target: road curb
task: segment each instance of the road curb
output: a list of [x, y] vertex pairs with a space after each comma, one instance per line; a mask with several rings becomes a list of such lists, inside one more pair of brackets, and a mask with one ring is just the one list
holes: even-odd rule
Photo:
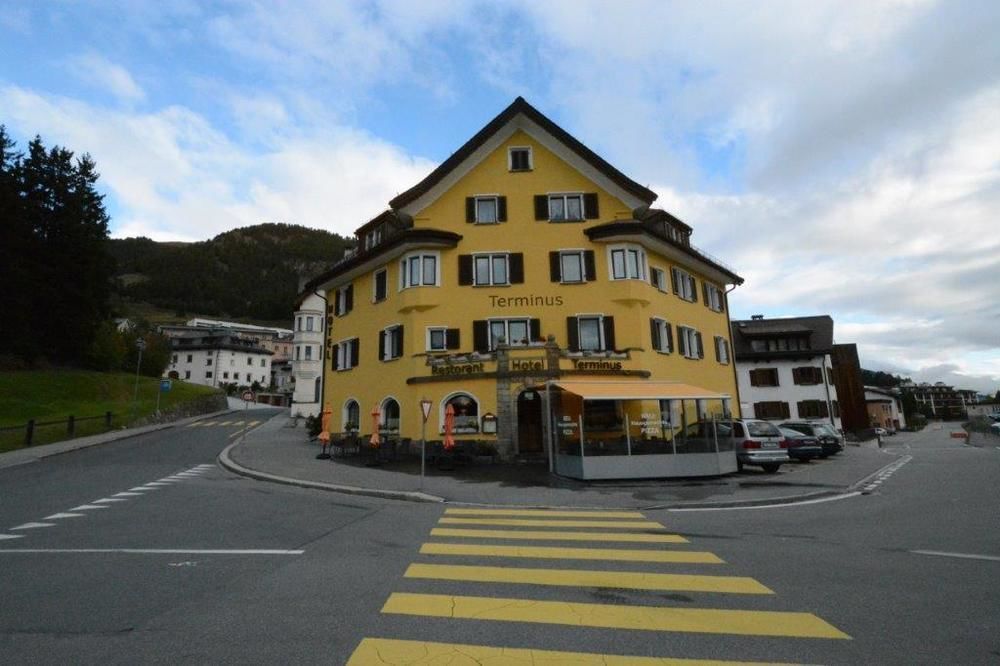
[[263, 472], [245, 467], [234, 461], [228, 453], [242, 442], [234, 442], [226, 447], [219, 455], [217, 459], [220, 465], [231, 472], [253, 479], [299, 487], [347, 494], [425, 503], [444, 503], [448, 501], [444, 498], [419, 492], [386, 490], [343, 485], [297, 479]]
[[4, 452], [0, 456], [0, 469], [36, 462], [43, 459], [97, 446], [120, 441], [150, 433], [190, 424], [197, 421], [217, 417], [237, 410], [227, 409], [186, 418], [171, 422], [114, 431], [58, 442]]

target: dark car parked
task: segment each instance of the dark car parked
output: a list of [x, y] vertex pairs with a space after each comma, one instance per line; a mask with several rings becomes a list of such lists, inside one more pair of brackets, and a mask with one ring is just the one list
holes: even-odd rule
[[816, 437], [820, 442], [823, 452], [820, 457], [824, 458], [843, 451], [843, 438], [830, 424], [826, 423], [802, 421], [795, 422], [787, 422], [780, 425], [784, 428], [789, 428], [810, 436]]
[[794, 429], [781, 426], [779, 429], [788, 442], [788, 446], [787, 451], [790, 458], [801, 461], [807, 461], [823, 456], [823, 448], [818, 438], [814, 436], [805, 434]]

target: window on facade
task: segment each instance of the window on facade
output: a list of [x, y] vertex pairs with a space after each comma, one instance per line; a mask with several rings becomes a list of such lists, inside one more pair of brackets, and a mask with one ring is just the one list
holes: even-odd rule
[[434, 286], [438, 283], [437, 268], [437, 254], [413, 254], [403, 259], [401, 263], [401, 287], [406, 288], [420, 286]]
[[704, 300], [707, 307], [717, 312], [722, 312], [723, 308], [723, 298], [722, 291], [714, 285], [704, 282], [703, 281]]
[[337, 370], [348, 370], [358, 365], [359, 357], [359, 338], [344, 340], [332, 347], [331, 356], [332, 369]]
[[771, 387], [779, 386], [779, 377], [777, 368], [758, 368], [750, 370], [750, 382], [752, 386]]
[[229, 377], [229, 373], [227, 372], [223, 372], [223, 379], [228, 379]]
[[529, 344], [530, 340], [529, 335], [530, 327], [529, 319], [515, 319], [489, 320], [490, 332], [490, 348], [495, 349], [501, 339], [505, 340], [510, 346], [523, 346]]
[[305, 360], [311, 360], [312, 358], [312, 346], [310, 345], [306, 345], [305, 348]]
[[671, 324], [661, 318], [651, 318], [651, 338], [652, 348], [656, 351], [663, 353], [671, 353], [673, 350], [673, 334]]
[[508, 269], [508, 254], [490, 254], [488, 255], [474, 255], [473, 259], [474, 269], [474, 284], [478, 286], [489, 285], [504, 285], [509, 284]]
[[645, 252], [640, 248], [614, 248], [610, 250], [612, 279], [634, 279], [645, 280], [647, 272]]
[[336, 290], [335, 295], [335, 314], [338, 316], [343, 316], [349, 313], [353, 308], [353, 285], [347, 285]]
[[667, 291], [665, 272], [659, 268], [652, 268], [650, 271], [652, 285], [660, 291]]
[[187, 363], [189, 363], [193, 362], [193, 355], [189, 354], [187, 356]]
[[715, 336], [715, 348], [716, 358], [719, 363], [728, 364], [730, 359], [730, 353], [729, 342], [723, 337], [719, 336]]
[[822, 400], [806, 400], [797, 402], [798, 417], [806, 419], [811, 418], [825, 418], [829, 416], [829, 410], [826, 402]]
[[756, 418], [763, 419], [785, 419], [790, 418], [789, 403], [780, 401], [765, 401], [754, 403], [754, 413]]
[[604, 430], [619, 430], [622, 426], [622, 418], [619, 414], [619, 402], [614, 400], [588, 400], [585, 405], [583, 423], [585, 431]]
[[296, 330], [302, 331], [302, 317], [300, 316], [296, 318]]
[[395, 433], [399, 431], [400, 421], [400, 409], [399, 404], [394, 398], [389, 398], [382, 402], [380, 410], [380, 429], [382, 432]]
[[403, 327], [400, 325], [395, 325], [382, 330], [379, 334], [379, 346], [380, 360], [386, 361], [402, 357], [403, 333]]
[[508, 152], [509, 162], [509, 171], [524, 171], [531, 170], [532, 166], [532, 153], [530, 147], [511, 147]]
[[213, 363], [213, 359], [210, 357], [206, 359], [206, 361], [205, 365], [207, 366], [211, 366]]
[[190, 379], [191, 375], [191, 373], [188, 369], [186, 372], [185, 370], [185, 379]]
[[248, 356], [246, 360], [247, 360], [247, 364], [248, 366], [252, 366], [253, 365], [253, 361], [252, 357]]
[[295, 359], [297, 360], [301, 360], [301, 346], [297, 345], [295, 348]]
[[448, 398], [442, 407], [441, 423], [443, 424], [447, 406], [451, 405], [454, 412], [454, 433], [479, 433], [479, 407], [476, 399], [466, 393], [461, 393]]
[[604, 346], [603, 335], [600, 316], [578, 317], [579, 343], [580, 350], [589, 351], [603, 350]]
[[673, 281], [673, 293], [685, 300], [693, 302], [697, 302], [697, 294], [695, 278], [685, 271], [674, 267], [671, 272]]
[[614, 317], [599, 315], [582, 315], [567, 317], [568, 349], [572, 351], [610, 351], [615, 349]]
[[360, 424], [360, 407], [358, 402], [352, 399], [346, 402], [343, 409], [343, 429], [346, 431], [358, 431]]
[[212, 378], [213, 374], [211, 371], [206, 371], [205, 374], [205, 378], [209, 379]]
[[702, 342], [702, 337], [700, 332], [690, 327], [677, 326], [678, 344], [678, 350], [681, 355], [690, 359], [697, 359], [704, 358], [704, 350]]
[[427, 332], [426, 347], [427, 351], [444, 351], [459, 348], [459, 343], [460, 339], [459, 328], [451, 329], [443, 327], [428, 327]]
[[476, 197], [476, 209], [475, 222], [481, 224], [489, 224], [498, 222], [498, 206], [496, 197]]
[[554, 221], [576, 221], [583, 220], [583, 194], [564, 194], [562, 195], [549, 195], [548, 199], [549, 211], [549, 220]]
[[796, 385], [814, 385], [823, 383], [823, 369], [819, 367], [805, 366], [803, 367], [796, 367], [792, 369], [793, 381]]
[[387, 269], [380, 269], [374, 273], [373, 280], [373, 302], [379, 302], [385, 300], [387, 296]]
[[312, 316], [308, 316], [307, 318], [306, 316], [306, 331], [313, 331], [314, 322], [314, 318]]

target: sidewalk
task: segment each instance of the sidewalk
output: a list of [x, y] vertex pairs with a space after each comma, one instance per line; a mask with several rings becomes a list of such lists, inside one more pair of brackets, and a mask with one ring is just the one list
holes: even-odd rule
[[873, 445], [849, 446], [841, 453], [825, 460], [783, 465], [778, 475], [749, 470], [739, 474], [712, 478], [586, 483], [550, 475], [546, 465], [489, 464], [458, 466], [452, 471], [438, 471], [428, 464], [424, 487], [420, 486], [420, 460], [389, 463], [379, 467], [367, 467], [356, 458], [315, 459], [321, 450], [319, 444], [310, 441], [302, 423], [293, 428], [287, 413], [274, 417], [225, 450], [218, 460], [231, 471], [258, 479], [341, 492], [415, 501], [521, 506], [619, 508], [686, 508], [765, 505], [833, 496], [846, 492], [896, 459]]

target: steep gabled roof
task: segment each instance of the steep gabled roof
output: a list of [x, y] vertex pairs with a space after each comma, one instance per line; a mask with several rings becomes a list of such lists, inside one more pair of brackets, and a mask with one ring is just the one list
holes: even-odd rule
[[[733, 349], [736, 360], [746, 360], [763, 357], [776, 358], [796, 358], [831, 353], [833, 345], [834, 320], [828, 315], [767, 319], [735, 320], [731, 321]], [[797, 336], [808, 335], [810, 350], [768, 351], [755, 352], [751, 346], [751, 339]]]
[[399, 209], [414, 201], [429, 191], [517, 115], [522, 114], [545, 130], [618, 186], [648, 204], [653, 202], [657, 197], [655, 193], [626, 176], [519, 96], [505, 109], [426, 177], [414, 186], [392, 199], [389, 203], [392, 209]]

